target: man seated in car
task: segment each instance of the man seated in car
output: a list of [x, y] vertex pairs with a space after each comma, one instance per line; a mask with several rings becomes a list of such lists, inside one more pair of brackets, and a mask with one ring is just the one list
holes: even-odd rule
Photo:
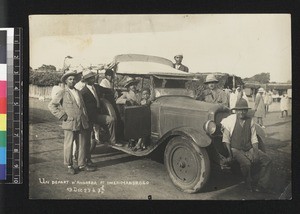
[[125, 85], [126, 89], [127, 87], [127, 92], [123, 92], [123, 94], [116, 100], [116, 104], [120, 104], [131, 105], [139, 105], [138, 102], [137, 88], [138, 80], [132, 79], [133, 80], [129, 80]]

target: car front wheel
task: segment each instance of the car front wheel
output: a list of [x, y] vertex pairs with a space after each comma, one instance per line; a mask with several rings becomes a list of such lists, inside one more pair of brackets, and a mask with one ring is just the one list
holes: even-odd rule
[[208, 155], [206, 149], [201, 147], [195, 148], [190, 139], [187, 139], [181, 136], [173, 138], [169, 141], [164, 154], [164, 160], [167, 170], [172, 181], [175, 186], [179, 189], [184, 192], [191, 193], [199, 192], [203, 187], [207, 181], [210, 173], [210, 163]]

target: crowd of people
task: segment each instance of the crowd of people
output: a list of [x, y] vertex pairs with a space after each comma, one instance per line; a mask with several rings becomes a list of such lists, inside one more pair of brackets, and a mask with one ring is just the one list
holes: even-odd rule
[[[48, 106], [51, 113], [61, 121], [64, 132], [64, 162], [68, 169], [68, 173], [73, 174], [78, 173], [73, 166], [73, 162], [78, 162], [78, 171], [96, 171], [95, 165], [91, 159], [91, 154], [96, 145], [91, 146], [91, 136], [94, 136], [95, 143], [100, 142], [100, 127], [107, 128], [109, 135], [109, 144], [115, 146], [124, 146], [117, 140], [116, 129], [117, 123], [113, 117], [103, 113], [103, 107], [101, 104], [101, 98], [106, 98], [117, 112], [116, 104], [128, 105], [138, 105], [145, 106], [150, 105], [151, 101], [150, 92], [149, 88], [143, 88], [139, 93], [136, 88], [139, 81], [131, 78], [124, 86], [128, 89], [119, 98], [114, 90], [112, 84], [114, 77], [114, 72], [108, 68], [105, 72], [105, 78], [101, 80], [100, 84], [95, 83], [97, 74], [89, 70], [83, 70], [82, 72], [68, 71], [61, 78], [62, 86], [54, 87], [52, 91], [52, 99]], [[134, 151], [145, 149], [146, 145], [143, 139], [137, 139], [136, 144], [130, 146]]]
[[[124, 86], [127, 90], [119, 96], [113, 88], [114, 73], [111, 69], [106, 69], [104, 77], [99, 84], [95, 83], [97, 74], [89, 70], [85, 70], [81, 72], [68, 71], [60, 78], [65, 87], [53, 87], [52, 98], [48, 106], [52, 114], [62, 121], [62, 128], [64, 131], [64, 162], [70, 175], [77, 173], [73, 165], [75, 160], [78, 164], [78, 171], [96, 171], [95, 165], [90, 158], [94, 148], [91, 144], [91, 138], [93, 132], [96, 143], [100, 141], [100, 127], [107, 127], [109, 135], [109, 143], [114, 146], [124, 146], [118, 140], [116, 136], [116, 118], [103, 113], [103, 108], [100, 101], [101, 98], [105, 98], [112, 104], [113, 108], [117, 111], [116, 105], [136, 106], [134, 105], [150, 105], [152, 101], [151, 93], [149, 88], [143, 88], [138, 91], [137, 86], [139, 80], [133, 79], [129, 79]], [[259, 142], [257, 138], [255, 125], [253, 118], [248, 115], [249, 105], [248, 99], [241, 85], [236, 88], [225, 90], [219, 89], [217, 85], [219, 81], [213, 74], [208, 74], [204, 83], [207, 87], [196, 99], [201, 101], [223, 105], [231, 109], [233, 114], [225, 118], [221, 121], [223, 133], [223, 142], [228, 151], [229, 155], [225, 163], [230, 164], [234, 159], [238, 162], [245, 179], [246, 188], [250, 190], [261, 191], [266, 190], [270, 175], [272, 161], [265, 152], [260, 150], [258, 146]], [[260, 88], [256, 96], [253, 110], [258, 124], [264, 129], [263, 119], [269, 110], [269, 106], [273, 103], [271, 93]], [[134, 151], [146, 149], [145, 141], [141, 138], [134, 141], [134, 146], [129, 139], [129, 145]], [[174, 56], [175, 61], [174, 68], [185, 72], [189, 71], [187, 67], [181, 64], [183, 57], [181, 54]], [[281, 100], [280, 106], [281, 110], [281, 116], [288, 116], [287, 107], [289, 101], [285, 93]], [[260, 164], [260, 172], [258, 180], [254, 181], [251, 174], [251, 166], [254, 164]], [[75, 147], [75, 153], [73, 147]]]

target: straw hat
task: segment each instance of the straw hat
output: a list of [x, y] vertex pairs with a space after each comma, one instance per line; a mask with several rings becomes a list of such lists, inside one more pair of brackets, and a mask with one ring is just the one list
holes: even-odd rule
[[216, 79], [215, 75], [211, 74], [209, 74], [208, 76], [207, 74], [206, 81], [203, 83], [208, 84], [206, 83], [216, 82], [220, 82]]
[[61, 82], [63, 82], [64, 83], [66, 79], [70, 76], [75, 76], [78, 74], [74, 71], [67, 71], [66, 74], [65, 72], [61, 78]]
[[98, 75], [90, 70], [84, 70], [82, 73], [82, 79], [85, 80], [92, 77], [96, 76]]
[[266, 91], [262, 88], [259, 88], [258, 92], [264, 93]]
[[138, 84], [139, 80], [132, 79], [130, 80], [123, 86], [127, 88], [128, 87], [135, 84], [136, 86]]

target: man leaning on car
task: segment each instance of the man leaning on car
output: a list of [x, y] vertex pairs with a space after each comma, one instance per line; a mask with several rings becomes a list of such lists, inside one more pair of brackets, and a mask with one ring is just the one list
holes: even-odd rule
[[219, 82], [213, 74], [209, 74], [208, 76], [207, 74], [206, 81], [203, 83], [205, 84], [209, 87], [201, 93], [197, 98], [197, 100], [206, 101], [204, 102], [212, 103], [221, 104], [227, 107], [228, 107], [228, 98], [225, 92], [217, 87], [217, 83]]
[[[227, 162], [230, 163], [235, 160], [239, 163], [241, 171], [244, 177], [247, 189], [251, 191], [264, 192], [270, 192], [267, 190], [272, 166], [272, 162], [269, 156], [258, 148], [258, 139], [256, 133], [256, 128], [253, 119], [247, 115], [248, 109], [250, 109], [246, 100], [241, 98], [236, 102], [236, 106], [232, 110], [236, 110], [236, 114], [229, 115], [228, 117], [223, 119], [221, 122], [223, 129], [223, 138], [222, 140], [225, 144], [229, 154], [229, 157], [227, 158]], [[257, 182], [253, 177], [251, 171], [251, 167], [255, 164], [259, 164], [259, 176]]]

